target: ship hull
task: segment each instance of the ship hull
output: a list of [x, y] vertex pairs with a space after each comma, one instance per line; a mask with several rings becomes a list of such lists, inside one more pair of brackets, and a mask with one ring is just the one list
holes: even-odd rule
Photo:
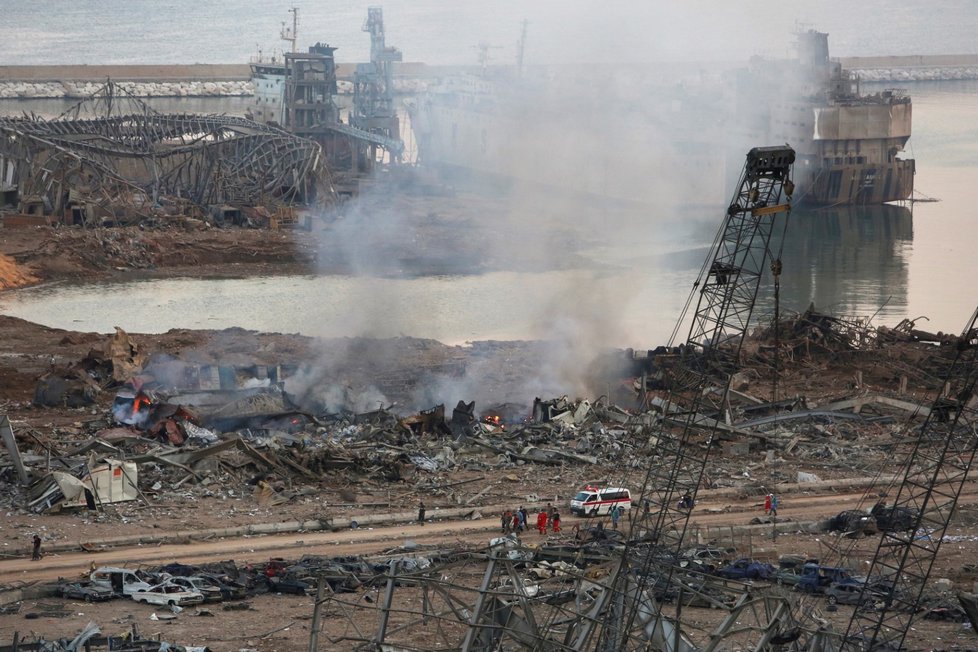
[[914, 182], [915, 162], [911, 160], [895, 160], [889, 163], [828, 165], [821, 167], [808, 185], [808, 192], [802, 200], [813, 205], [876, 204], [909, 199], [912, 195]]

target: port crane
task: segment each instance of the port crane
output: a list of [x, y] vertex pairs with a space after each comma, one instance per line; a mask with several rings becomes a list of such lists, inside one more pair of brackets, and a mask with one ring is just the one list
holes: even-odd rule
[[[978, 381], [978, 311], [977, 308], [957, 341], [955, 354], [942, 386], [916, 436], [904, 466], [904, 473], [893, 503], [888, 509], [891, 515], [909, 515], [912, 519], [909, 529], [883, 530], [861, 596], [841, 642], [841, 649], [859, 651], [901, 650], [914, 618], [957, 501], [978, 449], [978, 399], [975, 395], [975, 386]], [[882, 607], [868, 594], [868, 590], [882, 595]]]
[[[673, 438], [663, 438], [657, 451], [664, 463], [650, 465], [641, 492], [642, 499], [654, 508], [640, 513], [633, 525], [646, 539], [663, 546], [670, 542], [674, 548], [682, 544], [690, 510], [679, 505], [680, 496], [695, 497], [709, 457], [717, 419], [703, 420], [710, 399], [704, 391], [710, 383], [720, 387], [720, 410], [725, 404], [732, 374], [737, 370], [741, 347], [749, 327], [762, 277], [771, 259], [770, 246], [778, 215], [790, 213], [790, 200], [794, 187], [789, 175], [796, 155], [789, 146], [752, 148], [749, 152], [739, 183], [693, 291], [698, 300], [686, 342], [680, 346], [680, 363], [672, 378], [670, 395], [662, 407], [663, 413], [682, 422], [681, 434]], [[701, 447], [692, 443], [695, 433], [708, 430], [706, 446]], [[773, 267], [780, 270], [779, 260]]]
[[[645, 649], [642, 641], [655, 637], [664, 649], [675, 651], [693, 648], [679, 630], [648, 609], [648, 600], [636, 599], [637, 591], [624, 588], [632, 577], [649, 577], [654, 570], [669, 583], [685, 537], [689, 514], [677, 497], [695, 495], [708, 461], [714, 434], [701, 411], [706, 401], [704, 390], [710, 379], [726, 378], [719, 404], [722, 409], [757, 294], [759, 279], [767, 260], [774, 214], [791, 209], [778, 203], [781, 189], [790, 198], [789, 172], [776, 166], [778, 159], [793, 161], [793, 155], [774, 153], [766, 165], [752, 165], [752, 155], [774, 148], [757, 148], [750, 153], [739, 188], [710, 257], [689, 337], [682, 349], [682, 364], [663, 412], [668, 415], [679, 395], [690, 399], [673, 417], [683, 416], [681, 435], [660, 441], [658, 452], [665, 464], [651, 464], [642, 490], [643, 502], [653, 496], [655, 509], [637, 515], [632, 526], [640, 534], [629, 542], [616, 580], [618, 605], [611, 605], [597, 642], [597, 650]], [[901, 649], [914, 618], [958, 498], [978, 450], [978, 397], [974, 396], [978, 373], [978, 312], [976, 308], [958, 341], [953, 362], [904, 463], [904, 474], [889, 514], [912, 516], [910, 528], [882, 532], [860, 600], [842, 638], [819, 632], [806, 640], [793, 626], [796, 621], [784, 602], [777, 605], [756, 649], [818, 649], [877, 652]], [[645, 539], [658, 548], [658, 554], [628, 555]], [[721, 625], [704, 650], [714, 650], [728, 631]], [[699, 447], [690, 437], [696, 430], [707, 430], [705, 445]], [[882, 595], [882, 600], [870, 599], [869, 591]], [[780, 270], [780, 260], [773, 260], [772, 271]]]
[[[720, 421], [704, 416], [707, 407], [706, 388], [719, 385], [724, 400], [750, 323], [760, 284], [770, 258], [770, 246], [779, 215], [789, 213], [794, 186], [790, 176], [796, 153], [788, 146], [751, 148], [740, 179], [687, 307], [697, 300], [692, 322], [664, 413], [682, 420], [681, 434], [673, 438], [662, 436], [656, 451], [662, 462], [650, 464], [640, 499], [651, 507], [633, 519], [632, 535], [609, 578], [599, 584], [581, 579], [581, 588], [570, 595], [589, 595], [587, 605], [579, 604], [575, 616], [540, 615], [525, 594], [504, 603], [493, 595], [494, 578], [508, 565], [499, 554], [490, 554], [478, 597], [468, 616], [468, 624], [460, 649], [464, 652], [499, 649], [504, 639], [516, 649], [617, 652], [627, 650], [663, 649], [680, 652], [694, 649], [675, 624], [659, 614], [648, 579], [666, 573], [665, 584], [670, 583], [674, 566], [649, 553], [654, 550], [667, 552], [667, 559], [675, 559], [682, 546], [690, 511], [679, 507], [677, 500], [683, 494], [694, 498], [709, 459], [712, 441]], [[500, 582], [520, 583], [512, 568], [498, 576]], [[694, 441], [695, 433], [707, 430], [706, 446]], [[725, 623], [713, 640], [720, 640], [732, 625]], [[555, 639], [551, 627], [561, 633]]]
[[[713, 410], [705, 391], [709, 385], [720, 386], [720, 410], [725, 404], [732, 374], [738, 366], [741, 347], [749, 328], [761, 280], [771, 259], [770, 247], [778, 215], [789, 213], [794, 186], [790, 174], [795, 159], [795, 150], [787, 146], [759, 147], [749, 150], [741, 177], [686, 307], [697, 301], [686, 343], [680, 346], [680, 364], [672, 376], [669, 397], [661, 407], [664, 416], [681, 422], [681, 433], [674, 437], [661, 436], [655, 452], [662, 461], [650, 464], [641, 492], [641, 509], [633, 510], [632, 533], [608, 590], [567, 639], [568, 648], [581, 651], [592, 645], [599, 651], [646, 649], [652, 640], [673, 650], [688, 649], [677, 627], [650, 608], [648, 578], [657, 576], [669, 587], [684, 540], [690, 514], [685, 500], [694, 500], [709, 459], [720, 418], [704, 415]], [[693, 438], [705, 429], [706, 439], [702, 446]], [[778, 260], [771, 271], [781, 270]]]

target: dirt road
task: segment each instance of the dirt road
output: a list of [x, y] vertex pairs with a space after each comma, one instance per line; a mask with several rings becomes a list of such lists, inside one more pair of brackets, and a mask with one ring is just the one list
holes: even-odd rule
[[[275, 556], [298, 557], [306, 553], [332, 556], [377, 554], [401, 546], [410, 541], [420, 546], [487, 543], [488, 539], [498, 534], [498, 522], [491, 517], [475, 521], [435, 521], [422, 526], [414, 523], [337, 531], [306, 532], [190, 542], [186, 544], [136, 545], [92, 553], [88, 552], [49, 554], [38, 562], [18, 558], [0, 563], [0, 582], [49, 580], [86, 574], [91, 564], [111, 565], [163, 564], [174, 561], [194, 563], [231, 559], [238, 561], [259, 561]], [[790, 496], [784, 498], [779, 516], [782, 520], [809, 521], [828, 517], [843, 509], [857, 507], [862, 493]], [[690, 522], [691, 528], [747, 524], [762, 511], [753, 504], [715, 500], [700, 502]], [[564, 531], [570, 533], [575, 525], [589, 523], [587, 519], [564, 517]], [[978, 503], [978, 490], [971, 484], [963, 502], [970, 504]], [[533, 543], [542, 538], [532, 531], [523, 538]]]

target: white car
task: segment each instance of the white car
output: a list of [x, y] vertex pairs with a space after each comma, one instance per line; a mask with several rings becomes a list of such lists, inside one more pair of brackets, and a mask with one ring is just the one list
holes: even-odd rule
[[202, 594], [171, 583], [165, 583], [135, 592], [131, 596], [134, 601], [160, 605], [181, 606], [201, 603], [205, 600]]
[[201, 593], [205, 602], [222, 600], [222, 594], [220, 588], [204, 578], [198, 577], [171, 577], [167, 583], [178, 585], [188, 591]]

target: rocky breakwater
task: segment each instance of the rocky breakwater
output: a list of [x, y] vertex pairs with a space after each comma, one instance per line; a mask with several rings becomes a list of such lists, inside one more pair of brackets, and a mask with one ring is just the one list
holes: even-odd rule
[[978, 66], [967, 66], [955, 67], [936, 66], [932, 67], [904, 67], [851, 69], [863, 82], [892, 82], [970, 80], [978, 79]]
[[[114, 82], [120, 90], [138, 97], [192, 97], [225, 96], [250, 96], [254, 94], [254, 87], [250, 81], [120, 81]], [[82, 98], [92, 95], [106, 84], [101, 81], [39, 81], [35, 82], [23, 81], [0, 81], [0, 99], [73, 98]]]

